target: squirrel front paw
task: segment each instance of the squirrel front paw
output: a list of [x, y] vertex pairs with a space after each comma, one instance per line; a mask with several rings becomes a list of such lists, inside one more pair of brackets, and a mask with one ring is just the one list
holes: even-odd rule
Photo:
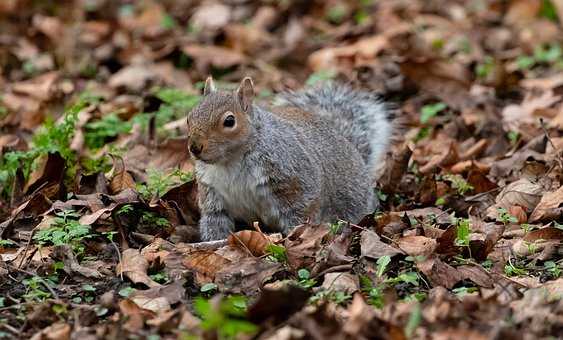
[[201, 241], [211, 241], [215, 240], [226, 239], [234, 229], [234, 223], [231, 219], [226, 216], [202, 216], [200, 220], [200, 237]]

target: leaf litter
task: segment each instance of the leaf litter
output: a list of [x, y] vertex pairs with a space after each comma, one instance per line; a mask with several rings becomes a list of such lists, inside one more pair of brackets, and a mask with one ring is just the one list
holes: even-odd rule
[[[559, 337], [563, 328], [563, 191], [563, 40], [563, 2], [555, 0], [468, 1], [357, 1], [303, 2], [69, 1], [64, 4], [8, 0], [0, 4], [0, 97], [0, 338], [63, 339], [78, 338], [217, 339], [324, 339], [489, 338], [544, 339]], [[275, 92], [335, 78], [375, 92], [392, 104], [402, 129], [382, 169], [376, 189], [382, 207], [356, 225], [341, 220], [329, 225], [297, 225], [289, 235], [267, 235], [256, 224], [233, 234], [226, 240], [198, 243], [197, 185], [186, 147], [186, 113], [198, 102], [202, 82], [210, 73], [227, 89], [247, 75], [253, 77], [261, 101], [268, 101]]]

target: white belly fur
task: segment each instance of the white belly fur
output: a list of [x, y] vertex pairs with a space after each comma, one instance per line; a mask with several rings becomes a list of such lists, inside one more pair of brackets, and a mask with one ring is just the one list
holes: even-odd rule
[[267, 180], [260, 169], [249, 170], [242, 167], [240, 163], [227, 167], [218, 165], [200, 164], [198, 171], [199, 176], [198, 180], [213, 188], [222, 198], [226, 209], [232, 218], [250, 223], [259, 219], [264, 220], [268, 213], [272, 209], [268, 205], [271, 199], [266, 191], [264, 184]]

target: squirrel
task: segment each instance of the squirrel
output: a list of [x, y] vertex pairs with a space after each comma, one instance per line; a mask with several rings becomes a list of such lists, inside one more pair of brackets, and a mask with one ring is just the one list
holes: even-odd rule
[[395, 128], [389, 109], [376, 95], [341, 84], [330, 83], [297, 92], [289, 92], [278, 95], [273, 104], [268, 108], [254, 104], [254, 86], [251, 78], [245, 77], [235, 91], [217, 90], [211, 77], [206, 80], [201, 102], [188, 114], [188, 149], [195, 161], [195, 175], [198, 186], [198, 202], [201, 212], [199, 225], [201, 241], [208, 241], [227, 238], [235, 229], [235, 222], [251, 223], [258, 221], [272, 231], [288, 233], [292, 227], [306, 222], [315, 223], [332, 222], [340, 219], [356, 223], [380, 205], [374, 193], [375, 170], [381, 166]]

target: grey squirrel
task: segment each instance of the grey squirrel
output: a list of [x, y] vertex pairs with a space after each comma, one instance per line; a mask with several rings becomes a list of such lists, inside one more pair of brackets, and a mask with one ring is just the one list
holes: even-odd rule
[[340, 219], [357, 223], [364, 216], [374, 211], [379, 204], [373, 189], [375, 169], [381, 165], [395, 128], [385, 104], [371, 93], [353, 89], [346, 85], [330, 83], [297, 92], [290, 92], [279, 95], [271, 107], [267, 108], [254, 104], [254, 85], [249, 77], [243, 79], [236, 91], [218, 91], [211, 77], [206, 80], [202, 101], [188, 114], [189, 150], [195, 161], [195, 173], [198, 184], [198, 203], [201, 211], [200, 234], [202, 241], [225, 239], [235, 229], [235, 220], [250, 224], [257, 220], [273, 231], [287, 233], [292, 227], [308, 221], [315, 223], [328, 222]]

